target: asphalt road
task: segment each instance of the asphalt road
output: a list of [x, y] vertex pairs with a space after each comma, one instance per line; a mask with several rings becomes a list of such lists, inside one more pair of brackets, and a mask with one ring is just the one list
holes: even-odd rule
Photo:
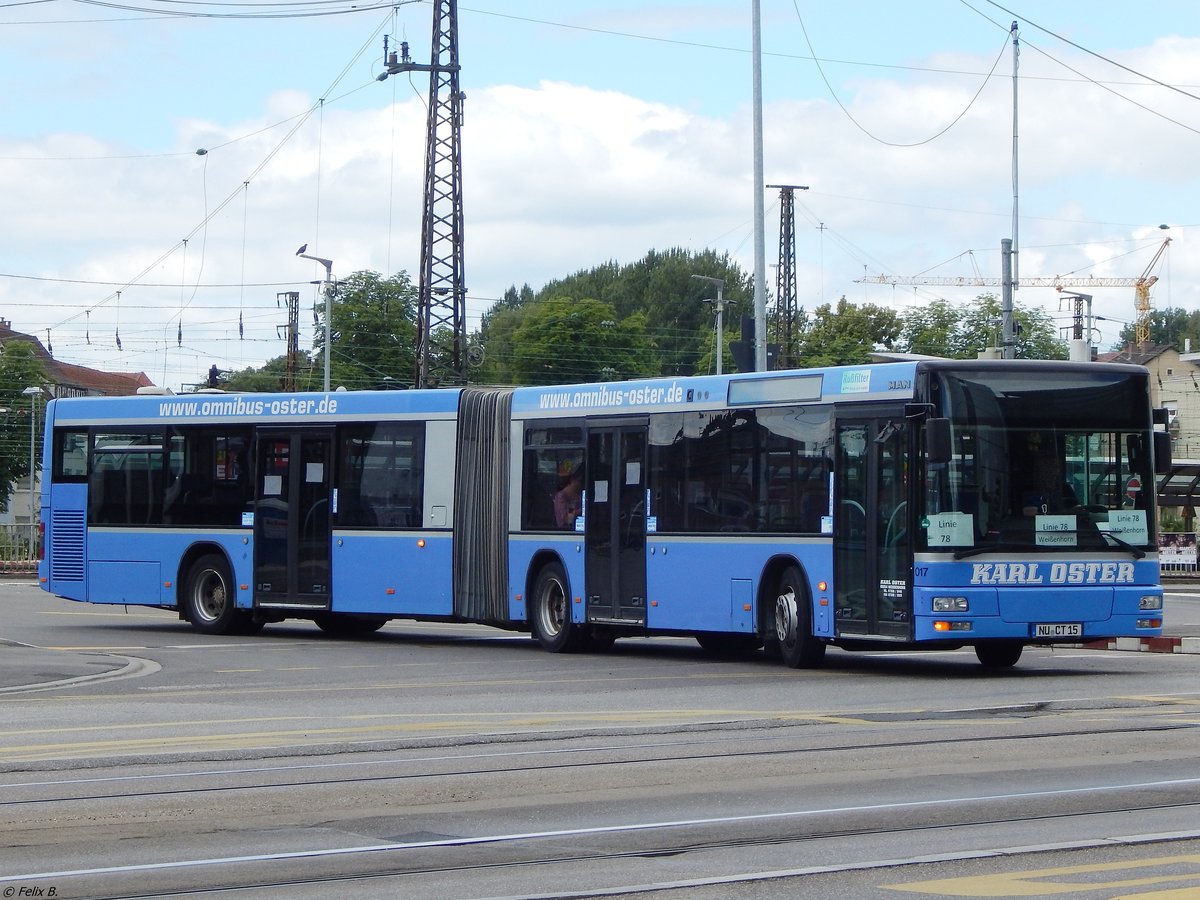
[[[270, 627], [257, 637], [217, 638], [196, 634], [166, 611], [83, 606], [47, 596], [29, 584], [0, 583], [0, 760], [0, 896], [29, 896], [430, 897], [574, 896], [771, 897], [1036, 896], [1200, 896], [1200, 655], [1033, 648], [1013, 670], [990, 674], [968, 651], [909, 654], [831, 652], [821, 671], [792, 671], [760, 658], [712, 661], [691, 640], [619, 641], [610, 653], [567, 656], [544, 654], [527, 637], [471, 626], [393, 623], [369, 639], [336, 641], [303, 622]], [[1168, 617], [1186, 620], [1200, 611], [1200, 594], [1168, 599]]]

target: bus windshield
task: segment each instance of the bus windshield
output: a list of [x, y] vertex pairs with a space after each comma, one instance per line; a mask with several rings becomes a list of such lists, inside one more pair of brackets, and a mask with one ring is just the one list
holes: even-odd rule
[[941, 414], [950, 419], [952, 458], [946, 462], [926, 460], [920, 524], [926, 550], [953, 552], [960, 557], [990, 550], [1027, 552], [1127, 550], [1138, 554], [1154, 545], [1154, 490], [1145, 379], [1129, 373], [1055, 372], [1052, 377], [1030, 370], [1001, 371], [994, 369], [974, 373], [938, 372], [932, 390]]

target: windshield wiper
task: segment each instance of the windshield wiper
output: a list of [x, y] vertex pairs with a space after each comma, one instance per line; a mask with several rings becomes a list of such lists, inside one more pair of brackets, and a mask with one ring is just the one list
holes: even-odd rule
[[1103, 530], [1101, 533], [1104, 537], [1113, 541], [1119, 546], [1132, 554], [1135, 559], [1143, 559], [1147, 554], [1139, 548], [1135, 547], [1124, 540], [1111, 533]]
[[1026, 543], [1011, 542], [1002, 542], [986, 545], [977, 545], [973, 547], [961, 549], [954, 552], [953, 559], [958, 560], [990, 552], [1013, 551], [1022, 551], [1030, 549], [1030, 545]]

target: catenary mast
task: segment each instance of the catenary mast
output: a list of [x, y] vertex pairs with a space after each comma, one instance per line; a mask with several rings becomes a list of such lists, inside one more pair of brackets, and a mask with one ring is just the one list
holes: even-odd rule
[[460, 88], [456, 0], [434, 0], [431, 63], [427, 65], [414, 63], [409, 56], [407, 43], [401, 43], [401, 53], [386, 55], [386, 75], [417, 71], [430, 73], [424, 183], [415, 385], [421, 387], [466, 383], [466, 341], [461, 143], [463, 94]]

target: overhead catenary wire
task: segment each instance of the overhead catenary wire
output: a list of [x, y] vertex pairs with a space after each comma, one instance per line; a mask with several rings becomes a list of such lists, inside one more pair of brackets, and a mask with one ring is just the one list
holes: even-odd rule
[[859, 131], [872, 140], [887, 146], [899, 148], [910, 148], [926, 145], [945, 135], [964, 118], [977, 101], [993, 75], [1007, 46], [1007, 37], [990, 69], [983, 78], [975, 93], [959, 113], [947, 124], [934, 134], [920, 140], [911, 142], [901, 142], [885, 139], [872, 132], [857, 119], [844, 104], [828, 78], [816, 54], [798, 5], [798, 0], [793, 0], [793, 7], [807, 46], [822, 80], [836, 104], [845, 116]]
[[[189, 318], [189, 325], [191, 325], [190, 316]], [[131, 305], [131, 306], [128, 307], [131, 308], [137, 308]], [[197, 278], [197, 285], [199, 285], [199, 281]], [[140, 282], [138, 286], [142, 286]], [[145, 5], [149, 5], [151, 4], [147, 4]], [[245, 183], [248, 184], [248, 183], [249, 182]], [[193, 307], [188, 307], [191, 308]], [[206, 285], [205, 287], [207, 287]], [[243, 286], [244, 288], [244, 285]], [[193, 336], [194, 338], [194, 335]]]
[[[267, 166], [324, 102], [324, 97], [318, 103], [312, 104], [287, 133], [254, 168], [244, 181], [244, 185], [253, 181]], [[373, 45], [386, 23], [385, 18], [339, 73], [325, 93], [326, 95], [339, 84], [366, 50]], [[184, 237], [184, 242], [202, 231], [212, 219], [226, 208], [243, 188], [239, 187], [228, 195], [216, 208], [206, 212], [205, 218]], [[156, 268], [180, 248], [178, 242], [120, 287], [124, 289], [139, 283], [140, 279]], [[116, 294], [111, 294], [86, 308], [90, 311], [106, 305]], [[59, 327], [78, 320], [85, 313], [81, 312], [64, 320], [54, 327]]]

